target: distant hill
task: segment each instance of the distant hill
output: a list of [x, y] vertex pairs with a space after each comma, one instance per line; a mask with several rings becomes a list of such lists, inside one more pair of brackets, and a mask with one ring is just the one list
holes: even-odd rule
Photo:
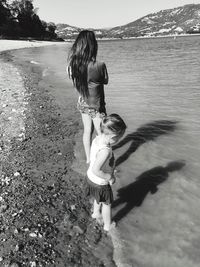
[[57, 24], [56, 27], [57, 27], [56, 30], [57, 35], [62, 38], [66, 39], [70, 38], [74, 38], [82, 29], [77, 27], [71, 26], [67, 24]]
[[[58, 24], [56, 25], [57, 27], [56, 32], [58, 36], [64, 39], [74, 39], [78, 34], [81, 30], [84, 30], [84, 28], [80, 28], [68, 25], [69, 24]], [[90, 29], [92, 30], [96, 33], [95, 34], [98, 38], [102, 38], [106, 36], [108, 30], [104, 29]]]
[[[200, 33], [200, 4], [190, 4], [179, 7], [171, 9], [162, 10], [158, 12], [147, 15], [137, 20], [122, 26], [115, 27], [108, 30], [104, 29], [94, 30], [98, 38], [127, 38], [145, 36], [157, 36], [177, 34], [194, 33]], [[56, 33], [57, 33], [59, 37], [66, 39], [74, 38], [82, 29], [64, 24], [58, 24]]]
[[156, 13], [153, 13], [143, 17], [135, 21], [120, 27], [116, 27], [111, 29], [108, 33], [111, 36], [131, 37], [138, 36], [156, 36], [172, 34], [177, 34], [186, 33], [197, 26], [197, 29], [200, 22], [200, 4], [193, 4], [171, 9], [162, 10]]

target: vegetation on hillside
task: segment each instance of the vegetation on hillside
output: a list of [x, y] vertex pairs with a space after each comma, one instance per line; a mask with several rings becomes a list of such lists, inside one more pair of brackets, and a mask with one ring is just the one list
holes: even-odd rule
[[34, 8], [33, 0], [0, 0], [0, 38], [9, 38], [13, 39], [24, 38], [31, 38], [45, 40], [57, 40], [59, 39], [56, 33], [55, 34], [56, 26], [54, 23], [48, 23], [41, 20], [37, 14], [37, 8]]

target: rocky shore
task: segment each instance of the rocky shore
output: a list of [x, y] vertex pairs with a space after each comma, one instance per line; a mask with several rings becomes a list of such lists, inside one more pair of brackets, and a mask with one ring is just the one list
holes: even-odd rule
[[[84, 176], [76, 172], [71, 168], [74, 157], [74, 137], [80, 126], [79, 113], [69, 105], [68, 112], [63, 113], [48, 90], [38, 84], [41, 79], [41, 68], [26, 62], [13, 62], [10, 54], [5, 52], [1, 57], [1, 62], [7, 73], [16, 73], [19, 83], [12, 80], [10, 85], [1, 81], [0, 92], [1, 96], [0, 105], [1, 118], [0, 125], [1, 129], [0, 138], [0, 242], [0, 267], [28, 267], [50, 267], [97, 266], [105, 266], [110, 267], [115, 265], [112, 259], [112, 246], [110, 238], [103, 233], [101, 227], [90, 218], [90, 212], [91, 206], [89, 202], [84, 196]], [[6, 75], [7, 83], [10, 78]]]

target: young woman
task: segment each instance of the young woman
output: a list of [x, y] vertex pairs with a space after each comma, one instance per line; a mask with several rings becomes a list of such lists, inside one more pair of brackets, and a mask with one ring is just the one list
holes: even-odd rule
[[81, 114], [84, 128], [83, 137], [83, 143], [85, 151], [86, 157], [86, 162], [89, 163], [90, 159], [90, 154], [91, 138], [93, 131], [94, 127], [98, 135], [100, 134], [100, 123], [102, 119], [106, 114], [105, 102], [104, 89], [104, 84], [108, 84], [108, 78], [107, 69], [105, 63], [96, 60], [97, 55], [98, 45], [93, 31], [84, 30], [80, 32], [73, 45], [69, 54], [69, 59], [68, 70], [69, 76], [72, 80], [75, 87], [79, 95], [77, 107]]

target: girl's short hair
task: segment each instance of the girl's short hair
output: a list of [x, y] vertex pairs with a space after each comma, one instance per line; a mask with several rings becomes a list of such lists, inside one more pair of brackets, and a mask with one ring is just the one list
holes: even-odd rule
[[127, 127], [125, 123], [121, 117], [117, 114], [112, 114], [103, 118], [100, 126], [101, 130], [102, 133], [107, 134], [111, 132], [112, 132], [118, 136], [121, 135], [123, 135]]

